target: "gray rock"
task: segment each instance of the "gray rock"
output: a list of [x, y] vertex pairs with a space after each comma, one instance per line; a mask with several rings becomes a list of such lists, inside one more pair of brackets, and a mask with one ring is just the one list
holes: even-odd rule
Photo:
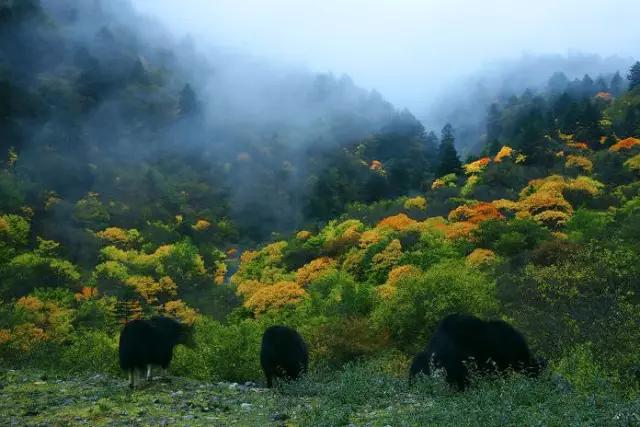
[[271, 415], [271, 421], [284, 421], [290, 418], [289, 417], [286, 413], [284, 413], [276, 412]]
[[252, 409], [253, 405], [249, 403], [243, 403], [239, 406], [244, 410], [248, 410]]

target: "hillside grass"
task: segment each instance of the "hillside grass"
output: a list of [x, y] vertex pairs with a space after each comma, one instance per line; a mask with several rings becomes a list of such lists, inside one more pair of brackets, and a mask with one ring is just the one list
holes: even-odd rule
[[101, 374], [53, 374], [35, 370], [1, 370], [0, 425], [72, 425], [113, 426], [126, 425], [157, 426], [161, 425], [314, 426], [421, 426], [425, 425], [444, 426], [633, 426], [640, 425], [640, 399], [636, 396], [621, 396], [605, 381], [594, 380], [589, 387], [578, 390], [565, 381], [551, 374], [533, 380], [517, 376], [479, 381], [467, 392], [459, 393], [450, 390], [440, 378], [423, 379], [410, 386], [405, 377], [386, 372], [374, 363], [356, 363], [339, 370], [319, 370], [311, 373], [303, 380], [268, 390], [259, 385], [200, 381], [175, 376], [142, 384], [134, 391], [129, 390], [125, 377]]

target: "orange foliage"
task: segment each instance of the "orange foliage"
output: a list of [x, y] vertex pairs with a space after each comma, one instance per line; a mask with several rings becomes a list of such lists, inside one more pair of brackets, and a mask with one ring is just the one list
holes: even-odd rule
[[47, 340], [47, 335], [43, 329], [31, 323], [23, 323], [14, 327], [11, 339], [14, 346], [23, 352], [28, 352], [41, 343]]
[[10, 232], [10, 228], [9, 224], [5, 219], [0, 216], [0, 235], [5, 234], [3, 233], [8, 233]]
[[257, 314], [261, 314], [274, 309], [278, 309], [290, 304], [297, 304], [306, 296], [306, 292], [294, 282], [278, 282], [276, 284], [264, 287], [255, 292], [249, 299], [245, 301], [244, 306], [250, 309]]
[[503, 146], [494, 158], [494, 162], [501, 162], [504, 158], [512, 156], [513, 150], [512, 148], [507, 146]]
[[4, 345], [8, 343], [11, 339], [11, 331], [8, 329], [0, 329], [0, 345]]
[[621, 150], [628, 150], [640, 145], [640, 139], [630, 137], [619, 141], [615, 144], [609, 148], [610, 151], [617, 152]]
[[464, 221], [476, 224], [492, 219], [503, 219], [504, 217], [496, 207], [492, 203], [481, 202], [471, 205], [461, 205], [449, 213], [448, 219], [451, 221]]
[[582, 142], [577, 142], [575, 143], [567, 143], [568, 148], [569, 147], [574, 148], [581, 150], [585, 150], [589, 149], [588, 145], [586, 143]]
[[611, 93], [602, 91], [600, 92], [599, 92], [593, 97], [604, 101], [611, 101], [613, 98]]
[[296, 284], [301, 287], [305, 287], [315, 280], [326, 274], [334, 268], [336, 264], [334, 260], [328, 257], [322, 257], [313, 260], [307, 264], [299, 268], [296, 273]]
[[496, 258], [496, 254], [492, 251], [488, 249], [477, 248], [473, 251], [467, 256], [466, 261], [467, 265], [473, 266], [475, 267], [479, 266], [484, 265], [492, 261]]
[[475, 230], [479, 225], [469, 222], [464, 221], [462, 222], [458, 222], [448, 225], [445, 231], [445, 236], [447, 239], [454, 240], [464, 238], [468, 238], [473, 230]]
[[369, 166], [370, 170], [379, 171], [385, 170], [381, 162], [377, 160], [373, 160]]
[[15, 306], [23, 309], [29, 312], [33, 312], [33, 313], [41, 311], [44, 307], [44, 303], [38, 298], [34, 296], [24, 296], [16, 301]]
[[383, 219], [378, 223], [377, 227], [388, 227], [397, 231], [403, 230], [417, 223], [416, 221], [410, 218], [404, 213], [399, 213], [399, 214], [387, 217]]
[[75, 294], [74, 296], [77, 301], [84, 301], [96, 298], [98, 295], [98, 289], [94, 287], [83, 286], [83, 287], [80, 292]]
[[237, 294], [242, 295], [246, 300], [252, 296], [260, 289], [268, 285], [266, 285], [256, 280], [246, 280], [242, 282], [237, 286]]
[[189, 325], [193, 325], [197, 319], [198, 315], [197, 311], [190, 307], [186, 305], [183, 301], [179, 300], [173, 300], [166, 302], [163, 306], [163, 312], [170, 316], [178, 319], [182, 322]]

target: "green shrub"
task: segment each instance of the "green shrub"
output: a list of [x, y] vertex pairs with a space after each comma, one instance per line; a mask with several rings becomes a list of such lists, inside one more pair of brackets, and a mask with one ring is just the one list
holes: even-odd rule
[[245, 381], [259, 379], [261, 375], [259, 360], [260, 342], [262, 334], [262, 327], [259, 323], [252, 320], [244, 320], [237, 324], [225, 325], [209, 319], [204, 318], [196, 322], [195, 331], [196, 346], [192, 349], [181, 346], [176, 348], [172, 369], [176, 374], [207, 380]]
[[389, 335], [400, 348], [414, 351], [424, 346], [437, 324], [445, 315], [458, 312], [465, 312], [485, 317], [497, 314], [498, 309], [494, 282], [483, 273], [465, 265], [463, 261], [454, 260], [439, 263], [420, 276], [409, 276], [398, 283], [396, 292], [391, 299], [381, 301], [374, 310], [372, 319], [381, 332]]
[[86, 372], [119, 373], [118, 358], [118, 337], [113, 337], [102, 331], [90, 330], [83, 330], [75, 333], [72, 342], [68, 345], [61, 348], [59, 352], [58, 369], [72, 373]]

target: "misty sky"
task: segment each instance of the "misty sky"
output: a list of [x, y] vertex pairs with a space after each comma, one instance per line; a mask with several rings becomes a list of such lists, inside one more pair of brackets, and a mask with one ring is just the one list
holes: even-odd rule
[[240, 51], [261, 56], [271, 60], [305, 66], [314, 71], [332, 71], [337, 74], [348, 73], [359, 86], [378, 90], [398, 107], [408, 107], [418, 113], [439, 89], [493, 61], [517, 57], [524, 53], [555, 53], [566, 54], [573, 51], [640, 58], [640, 0], [634, 0], [421, 0], [132, 0], [139, 10], [157, 16], [177, 35], [192, 34], [194, 39], [233, 51]]

